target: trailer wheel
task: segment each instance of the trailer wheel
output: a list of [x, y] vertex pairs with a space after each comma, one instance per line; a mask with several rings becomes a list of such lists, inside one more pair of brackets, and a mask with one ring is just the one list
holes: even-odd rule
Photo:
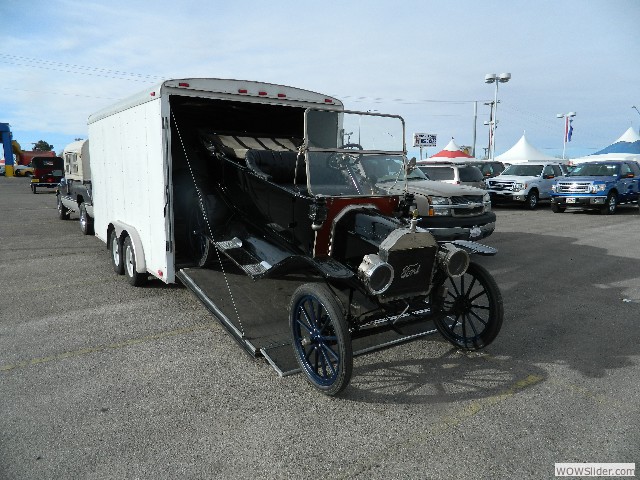
[[60, 194], [57, 194], [57, 205], [58, 215], [61, 220], [68, 220], [70, 216], [70, 212], [69, 211], [62, 203]]
[[87, 213], [84, 201], [80, 206], [80, 217], [79, 221], [81, 229], [81, 232], [85, 235], [94, 235], [94, 225], [93, 219]]
[[136, 271], [136, 263], [135, 252], [131, 238], [127, 236], [124, 241], [122, 251], [123, 249], [124, 271], [125, 275], [129, 283], [133, 286], [142, 286], [147, 280], [148, 276], [146, 272], [142, 273]]
[[289, 316], [294, 352], [297, 362], [311, 384], [324, 394], [335, 395], [342, 391], [349, 383], [352, 375], [353, 361], [352, 345], [345, 318], [339, 303], [334, 294], [325, 285], [309, 283], [302, 285], [294, 292], [289, 305]]
[[[503, 320], [503, 300], [499, 289], [493, 277], [484, 267], [472, 262], [469, 266], [466, 273], [458, 278], [447, 277], [436, 283], [447, 288], [446, 298], [442, 299], [432, 298], [432, 302], [443, 314], [435, 320], [436, 327], [443, 337], [456, 346], [465, 350], [478, 350], [490, 344], [497, 336], [501, 328]], [[433, 291], [439, 290], [435, 287]]]
[[124, 266], [122, 254], [122, 247], [119, 240], [115, 230], [112, 230], [109, 235], [109, 249], [111, 262], [114, 272], [119, 275], [124, 275]]

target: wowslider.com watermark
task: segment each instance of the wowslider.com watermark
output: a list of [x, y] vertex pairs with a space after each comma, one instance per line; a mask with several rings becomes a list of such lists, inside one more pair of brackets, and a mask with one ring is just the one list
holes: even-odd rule
[[555, 463], [555, 477], [635, 477], [635, 463]]

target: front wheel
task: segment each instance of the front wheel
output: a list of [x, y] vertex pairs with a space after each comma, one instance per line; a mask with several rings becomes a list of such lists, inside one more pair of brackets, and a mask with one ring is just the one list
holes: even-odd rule
[[617, 196], [613, 193], [609, 193], [606, 200], [605, 205], [601, 208], [601, 213], [607, 215], [615, 215], [617, 208]]
[[133, 245], [133, 243], [130, 237], [126, 237], [122, 249], [123, 250], [124, 270], [125, 275], [129, 283], [133, 286], [142, 286], [147, 280], [148, 276], [146, 272], [137, 272], [136, 268], [137, 266], [135, 251]]
[[557, 213], [562, 213], [565, 211], [565, 207], [562, 207], [557, 204], [558, 203], [552, 202], [551, 204], [551, 208], [552, 212]]
[[527, 209], [531, 210], [535, 210], [538, 205], [539, 198], [538, 193], [536, 190], [531, 190], [528, 194], [526, 198], [525, 205]]
[[353, 351], [345, 317], [336, 297], [326, 285], [309, 283], [302, 285], [294, 292], [289, 307], [290, 326], [294, 351], [297, 362], [311, 384], [324, 394], [335, 395], [342, 391], [350, 382], [353, 366]]
[[457, 279], [449, 277], [437, 283], [447, 288], [445, 299], [431, 298], [434, 305], [439, 308], [442, 314], [435, 322], [436, 327], [443, 337], [456, 346], [465, 350], [478, 350], [490, 344], [497, 336], [501, 328], [503, 320], [503, 300], [499, 289], [492, 275], [482, 265], [471, 262], [466, 273]]
[[33, 183], [31, 186], [32, 193], [35, 194], [37, 193], [36, 188], [36, 187]]

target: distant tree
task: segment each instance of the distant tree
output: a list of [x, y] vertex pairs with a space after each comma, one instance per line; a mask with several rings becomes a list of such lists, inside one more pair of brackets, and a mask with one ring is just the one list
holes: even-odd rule
[[43, 140], [39, 140], [38, 142], [34, 144], [34, 151], [44, 151], [42, 152], [48, 151], [52, 151], [54, 147], [45, 141]]

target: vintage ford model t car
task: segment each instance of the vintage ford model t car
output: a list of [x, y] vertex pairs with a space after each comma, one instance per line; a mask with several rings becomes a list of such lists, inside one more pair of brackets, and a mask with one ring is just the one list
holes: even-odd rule
[[[501, 328], [503, 313], [501, 294], [490, 272], [470, 259], [470, 254], [493, 255], [496, 250], [458, 237], [440, 241], [430, 232], [429, 211], [442, 207], [442, 200], [425, 193], [414, 196], [409, 186], [413, 165], [407, 161], [404, 120], [397, 116], [344, 111], [339, 100], [313, 92], [257, 82], [214, 79], [171, 79], [89, 117], [89, 128], [95, 234], [107, 244], [113, 270], [124, 275], [132, 285], [143, 285], [149, 275], [169, 284], [178, 279], [194, 293], [250, 354], [267, 358], [282, 375], [302, 370], [311, 384], [329, 396], [339, 393], [350, 383], [354, 354], [370, 350], [369, 340], [376, 339], [377, 347], [418, 337], [435, 328], [450, 342], [462, 349], [476, 350], [492, 343]], [[485, 209], [484, 197], [476, 196], [472, 209]]]
[[[289, 303], [289, 324], [291, 340], [298, 364], [311, 383], [326, 394], [337, 394], [349, 383], [352, 371], [352, 339], [387, 329], [398, 330], [411, 323], [433, 320], [438, 331], [457, 347], [470, 350], [480, 349], [493, 341], [501, 327], [503, 312], [500, 291], [488, 271], [468, 258], [470, 253], [494, 255], [495, 249], [467, 241], [438, 242], [427, 229], [416, 226], [421, 222], [413, 195], [409, 192], [406, 178], [414, 166], [405, 160], [404, 123], [400, 117], [354, 112], [308, 109], [305, 113], [305, 139], [251, 137], [202, 131], [200, 137], [210, 156], [210, 168], [217, 173], [218, 182], [197, 186], [198, 208], [192, 209], [187, 234], [197, 264], [205, 267], [217, 261], [221, 252], [254, 279], [305, 272], [313, 276], [293, 293]], [[390, 193], [379, 180], [393, 174], [396, 183], [406, 186], [403, 194]], [[189, 168], [203, 168], [193, 162]], [[346, 136], [357, 136], [357, 143]]]

